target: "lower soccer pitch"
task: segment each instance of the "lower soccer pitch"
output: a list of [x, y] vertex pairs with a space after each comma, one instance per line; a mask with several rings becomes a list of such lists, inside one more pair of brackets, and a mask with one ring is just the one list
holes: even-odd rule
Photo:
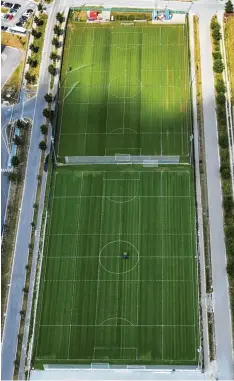
[[198, 350], [199, 345], [197, 293], [195, 213], [192, 172], [190, 168], [179, 167], [132, 170], [115, 166], [103, 171], [100, 167], [87, 170], [70, 167], [56, 169], [53, 178], [45, 244], [37, 322], [35, 354], [35, 367], [50, 363], [73, 364], [91, 363], [134, 364], [179, 364], [194, 365], [198, 363]]
[[190, 146], [191, 120], [187, 25], [153, 26], [111, 26], [99, 25], [93, 26], [76, 22], [69, 22], [67, 28], [60, 85], [58, 108], [58, 129], [59, 137], [57, 143], [58, 155], [62, 158], [66, 156], [111, 156], [117, 154], [146, 155], [179, 155], [184, 161], [188, 161]]

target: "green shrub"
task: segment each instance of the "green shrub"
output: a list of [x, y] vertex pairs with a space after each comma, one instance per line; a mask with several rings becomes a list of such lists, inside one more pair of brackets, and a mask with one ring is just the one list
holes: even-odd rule
[[234, 271], [234, 259], [232, 258], [228, 260], [227, 269], [227, 273], [231, 276], [233, 277]]
[[224, 179], [230, 179], [231, 177], [230, 167], [226, 165], [221, 165], [220, 169], [221, 177]]
[[224, 93], [218, 93], [216, 97], [216, 101], [219, 105], [220, 104], [224, 105], [226, 101], [226, 98]]
[[222, 184], [222, 190], [224, 198], [226, 196], [230, 196], [232, 193], [232, 187], [230, 181], [223, 181]]
[[232, 215], [233, 205], [234, 207], [233, 203], [233, 199], [232, 196], [227, 196], [223, 198], [223, 207], [226, 213], [227, 213], [231, 215]]
[[228, 0], [225, 4], [225, 12], [228, 13], [233, 13], [233, 5], [231, 0]]
[[224, 65], [222, 60], [221, 59], [218, 59], [214, 60], [213, 68], [214, 72], [218, 73], [222, 73], [224, 69]]
[[229, 147], [229, 144], [227, 134], [220, 134], [219, 139], [219, 144], [221, 148], [225, 149]]
[[225, 93], [226, 91], [226, 87], [224, 83], [223, 79], [217, 79], [215, 86], [215, 88], [218, 94], [219, 93]]
[[212, 53], [214, 59], [222, 59], [222, 56], [220, 52], [218, 51], [216, 51]]

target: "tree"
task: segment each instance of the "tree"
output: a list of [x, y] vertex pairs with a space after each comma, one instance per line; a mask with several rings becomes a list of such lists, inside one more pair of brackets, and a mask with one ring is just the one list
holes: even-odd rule
[[48, 127], [45, 125], [41, 125], [40, 128], [41, 132], [43, 135], [47, 135], [48, 131]]
[[18, 178], [18, 174], [15, 172], [10, 172], [8, 175], [8, 177], [9, 181], [16, 182]]
[[12, 157], [11, 162], [11, 163], [13, 167], [17, 167], [19, 165], [20, 161], [18, 157], [18, 155], [17, 157], [16, 155]]
[[228, 260], [227, 269], [227, 273], [231, 276], [233, 276], [234, 272], [234, 259], [232, 258]]
[[43, 111], [43, 116], [51, 121], [52, 121], [54, 114], [55, 113], [51, 110], [45, 109]]
[[228, 0], [225, 4], [225, 12], [228, 13], [233, 13], [233, 5], [231, 0]]
[[53, 45], [57, 48], [59, 48], [60, 44], [58, 39], [55, 37], [52, 39], [52, 45]]
[[218, 94], [219, 93], [225, 93], [226, 91], [226, 87], [224, 83], [223, 79], [217, 79], [216, 83], [215, 88]]
[[214, 61], [213, 68], [214, 72], [218, 73], [222, 73], [224, 69], [224, 65], [222, 60], [220, 59], [218, 59]]
[[28, 63], [30, 67], [36, 67], [38, 63], [36, 59], [32, 59], [29, 55], [27, 62]]
[[231, 176], [230, 170], [229, 166], [223, 165], [221, 165], [220, 170], [221, 175], [223, 179], [229, 179]]
[[59, 60], [61, 58], [60, 55], [59, 55], [54, 51], [52, 51], [50, 55], [50, 59], [53, 60]]
[[229, 144], [228, 142], [228, 138], [226, 133], [222, 134], [220, 134], [219, 139], [219, 143], [220, 147], [224, 149], [227, 148], [228, 148]]
[[14, 140], [14, 144], [18, 146], [22, 144], [22, 139], [17, 135], [15, 135]]
[[214, 59], [222, 59], [222, 56], [220, 52], [218, 51], [216, 51], [212, 53]]
[[219, 105], [220, 104], [224, 105], [226, 100], [225, 94], [223, 93], [218, 93], [216, 97], [216, 101]]
[[25, 126], [25, 124], [22, 120], [18, 119], [16, 123], [16, 127], [20, 129], [23, 129]]
[[21, 318], [24, 319], [25, 315], [25, 311], [23, 310], [21, 310], [20, 313]]
[[53, 31], [54, 29], [54, 34], [58, 35], [56, 36], [60, 36], [60, 35], [62, 31], [60, 27], [56, 24], [56, 26], [55, 24]]
[[33, 206], [33, 207], [36, 211], [38, 208], [38, 203], [34, 203]]
[[25, 74], [25, 79], [26, 79], [29, 84], [30, 82], [30, 84], [35, 82], [36, 78], [34, 74], [33, 76], [28, 70]]
[[40, 13], [43, 9], [43, 7], [41, 3], [39, 3], [38, 6], [38, 11], [40, 11]]
[[39, 39], [41, 37], [42, 33], [41, 32], [36, 30], [37, 29], [32, 29], [32, 32], [31, 32], [35, 39]]
[[227, 196], [223, 198], [223, 207], [226, 212], [228, 211], [232, 211], [234, 205], [233, 201], [232, 196]]
[[57, 75], [56, 74], [56, 70], [57, 71], [55, 66], [52, 64], [50, 64], [48, 68], [48, 72], [53, 76]]
[[29, 290], [29, 287], [27, 286], [25, 286], [22, 291], [25, 293], [23, 294], [28, 294]]
[[43, 151], [45, 151], [47, 147], [46, 143], [43, 139], [39, 144], [39, 148]]
[[62, 13], [58, 12], [56, 15], [56, 20], [60, 22], [58, 23], [62, 23], [64, 21], [64, 17]]
[[37, 53], [39, 49], [39, 47], [35, 45], [32, 43], [31, 43], [29, 47], [29, 49], [33, 51], [35, 53]]
[[220, 26], [218, 29], [218, 27], [214, 29], [213, 28], [212, 35], [213, 39], [217, 41], [219, 41], [221, 39]]
[[44, 23], [43, 19], [39, 18], [36, 16], [35, 15], [34, 20], [35, 24], [38, 26], [40, 26], [44, 24]]
[[51, 93], [48, 94], [48, 92], [44, 97], [45, 101], [48, 103], [52, 103], [53, 98]]

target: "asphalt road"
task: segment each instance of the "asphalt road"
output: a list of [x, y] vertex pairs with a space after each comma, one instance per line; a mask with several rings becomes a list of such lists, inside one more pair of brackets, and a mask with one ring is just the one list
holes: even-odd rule
[[2, 88], [14, 71], [20, 63], [22, 60], [24, 56], [24, 52], [18, 49], [9, 47], [6, 46], [2, 52], [1, 57], [1, 86]]
[[[49, 55], [53, 32], [54, 21], [57, 7], [55, 4], [48, 20], [42, 57], [44, 58], [41, 64], [38, 90], [35, 103], [33, 118], [33, 125], [26, 172], [24, 190], [19, 221], [19, 225], [16, 240], [16, 244], [12, 272], [5, 323], [2, 341], [2, 367], [1, 380], [13, 380], [13, 374], [14, 364], [17, 342], [17, 337], [20, 320], [20, 312], [22, 304], [23, 289], [25, 280], [25, 268], [28, 258], [28, 247], [31, 231], [31, 223], [33, 215], [33, 205], [35, 201], [35, 197], [37, 186], [37, 177], [40, 161], [41, 152], [38, 147], [41, 138], [40, 125], [44, 123], [44, 118], [41, 112], [45, 106], [44, 95], [48, 92], [49, 74], [47, 69], [49, 64]], [[22, 106], [15, 106], [15, 115], [22, 110]], [[27, 115], [27, 109], [28, 105], [24, 105], [24, 115]], [[29, 107], [32, 113], [33, 103]]]
[[222, 195], [219, 169], [220, 165], [219, 161], [218, 142], [215, 99], [214, 92], [214, 87], [212, 53], [212, 49], [210, 35], [210, 22], [213, 13], [208, 11], [205, 13], [201, 13], [199, 23], [201, 58], [202, 90], [203, 98], [204, 133], [205, 141], [206, 164], [208, 191], [209, 221], [210, 225], [210, 239], [213, 281], [214, 317], [215, 325], [216, 347], [216, 353], [218, 372], [217, 376], [221, 380], [233, 380], [232, 334], [231, 325], [231, 319], [229, 305], [229, 297], [226, 268], [226, 261], [223, 222]]
[[[213, 78], [209, 32], [208, 16], [218, 10], [223, 8], [223, 4], [206, 0], [195, 3], [192, 7], [193, 11], [199, 11], [201, 19], [200, 30], [203, 89], [203, 103], [206, 147], [206, 158], [208, 182], [208, 189], [212, 259], [213, 281], [215, 304], [215, 321], [217, 344], [217, 355], [220, 379], [233, 379], [232, 368], [232, 356], [230, 322], [228, 303], [227, 277], [225, 263], [225, 253], [223, 229], [222, 200], [220, 184], [217, 137], [214, 99]], [[22, 290], [25, 278], [25, 265], [27, 264], [28, 246], [30, 236], [33, 207], [37, 182], [38, 167], [40, 159], [40, 153], [38, 146], [40, 139], [40, 131], [39, 126], [44, 122], [41, 111], [44, 107], [44, 96], [48, 88], [48, 71], [50, 44], [53, 32], [54, 16], [57, 11], [62, 10], [67, 6], [82, 5], [84, 2], [73, 0], [54, 0], [53, 8], [48, 22], [40, 74], [39, 86], [37, 95], [30, 149], [26, 174], [25, 185], [16, 244], [15, 256], [9, 296], [7, 313], [3, 335], [2, 354], [2, 379], [11, 380], [13, 372], [13, 363], [15, 355], [22, 297]], [[146, 0], [122, 1], [110, 1], [102, 3], [103, 7], [119, 6], [148, 7], [152, 8], [152, 1]], [[160, 2], [161, 7], [175, 8], [187, 10], [191, 7], [191, 3]], [[91, 0], [88, 4], [95, 3]]]
[[[27, 117], [33, 119], [36, 98], [35, 97], [25, 103], [24, 100], [24, 91], [22, 94], [20, 103], [14, 106], [7, 107], [3, 106], [1, 109], [1, 169], [7, 169], [8, 157], [9, 157], [8, 146], [6, 136], [6, 125], [12, 120], [17, 119], [22, 117]], [[9, 184], [8, 177], [6, 173], [2, 172], [1, 175], [1, 230], [4, 223], [6, 207], [8, 198]]]

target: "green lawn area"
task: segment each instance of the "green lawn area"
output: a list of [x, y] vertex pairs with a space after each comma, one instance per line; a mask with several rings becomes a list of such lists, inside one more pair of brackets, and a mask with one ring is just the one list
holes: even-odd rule
[[189, 139], [191, 128], [187, 25], [171, 26], [122, 26], [118, 24], [114, 26], [96, 26], [73, 22], [68, 24], [64, 53], [58, 109], [59, 109], [58, 128], [59, 139], [57, 145], [59, 157], [85, 155], [110, 156], [119, 153], [138, 155], [180, 155], [183, 161], [188, 161], [190, 148]]
[[[198, 334], [196, 270], [195, 213], [192, 172], [190, 168], [175, 167], [145, 170], [130, 170], [117, 166], [100, 170], [100, 167], [85, 170], [72, 166], [57, 169], [53, 177], [42, 272], [34, 366], [38, 367], [47, 363], [82, 363], [101, 362], [131, 364], [197, 364], [199, 341]], [[129, 256], [128, 260], [120, 257], [125, 251]]]

